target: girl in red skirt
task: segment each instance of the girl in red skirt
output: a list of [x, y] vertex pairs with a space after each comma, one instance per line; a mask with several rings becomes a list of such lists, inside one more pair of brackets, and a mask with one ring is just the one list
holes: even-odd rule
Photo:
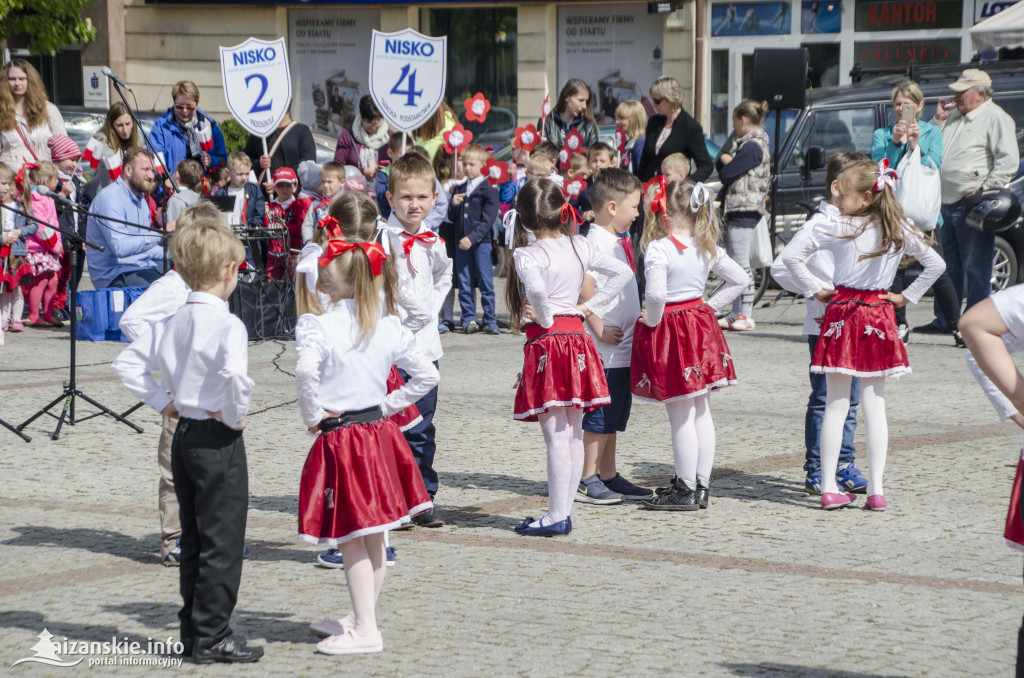
[[[510, 272], [506, 293], [513, 329], [517, 332], [526, 313], [524, 363], [517, 385], [513, 419], [540, 422], [547, 449], [549, 511], [538, 520], [527, 518], [514, 530], [521, 535], [548, 536], [569, 534], [572, 527], [569, 515], [583, 470], [584, 456], [582, 423], [583, 413], [611, 402], [599, 352], [583, 326], [583, 319], [594, 315], [599, 319], [633, 275], [628, 265], [602, 253], [584, 237], [571, 235], [581, 217], [566, 201], [561, 190], [550, 178], [527, 181], [517, 197], [517, 214], [511, 219], [508, 237], [515, 267]], [[586, 303], [578, 304], [584, 273], [590, 270], [609, 276], [607, 283]], [[531, 233], [535, 241], [528, 245]]]
[[[910, 373], [907, 355], [896, 326], [894, 308], [917, 302], [945, 269], [944, 260], [929, 247], [917, 230], [906, 219], [891, 190], [897, 178], [884, 159], [880, 164], [865, 160], [846, 167], [831, 187], [840, 201], [840, 212], [847, 217], [825, 221], [805, 239], [784, 251], [782, 259], [806, 295], [827, 303], [810, 371], [826, 375], [826, 407], [820, 434], [822, 484], [821, 507], [828, 510], [850, 505], [857, 495], [839, 492], [835, 478], [853, 377], [859, 377], [869, 460], [867, 509], [886, 509], [882, 480], [887, 450], [887, 427], [884, 396], [885, 377]], [[811, 275], [804, 261], [818, 249], [830, 249], [835, 261], [834, 290]], [[902, 294], [888, 292], [903, 256], [915, 257], [925, 269]]]
[[[329, 636], [317, 645], [317, 652], [332, 654], [379, 652], [384, 645], [375, 620], [375, 603], [384, 577], [386, 560], [384, 533], [409, 522], [411, 516], [430, 509], [432, 505], [411, 452], [396, 424], [387, 418], [409, 406], [439, 382], [438, 371], [419, 353], [413, 336], [394, 315], [381, 313], [382, 294], [391, 313], [394, 294], [385, 287], [396, 278], [384, 275], [385, 267], [392, 266], [379, 243], [355, 238], [330, 238], [318, 260], [318, 289], [328, 296], [328, 312], [304, 314], [296, 326], [296, 382], [303, 421], [317, 437], [302, 471], [299, 500], [299, 537], [305, 542], [338, 546], [342, 556], [353, 609], [346, 617], [325, 619], [312, 625], [314, 631]], [[396, 363], [413, 378], [393, 393], [387, 393], [388, 374]]]
[[[671, 485], [655, 497], [642, 500], [642, 507], [654, 510], [694, 510], [707, 507], [715, 447], [715, 432], [709, 406], [709, 392], [737, 382], [732, 358], [715, 314], [733, 301], [749, 283], [749, 276], [717, 244], [722, 230], [705, 185], [688, 181], [675, 181], [666, 185], [662, 177], [648, 212], [641, 243], [646, 281], [645, 309], [635, 326], [630, 371], [631, 389], [637, 401], [665, 403], [671, 426], [676, 475]], [[723, 278], [727, 284], [709, 301], [702, 299], [706, 283], [711, 271]]]

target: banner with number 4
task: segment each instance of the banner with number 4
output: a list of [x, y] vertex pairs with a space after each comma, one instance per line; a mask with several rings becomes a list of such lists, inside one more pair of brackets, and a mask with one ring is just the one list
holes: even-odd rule
[[374, 30], [372, 35], [369, 77], [369, 85], [371, 96], [387, 122], [393, 129], [405, 132], [418, 128], [432, 116], [443, 100], [446, 82], [446, 57], [447, 37], [429, 37], [409, 28], [395, 33], [384, 33]]

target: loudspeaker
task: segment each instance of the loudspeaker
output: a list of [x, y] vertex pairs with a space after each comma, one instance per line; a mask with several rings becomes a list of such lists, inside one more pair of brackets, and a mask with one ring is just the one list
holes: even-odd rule
[[270, 339], [293, 339], [297, 318], [294, 285], [293, 281], [260, 281], [246, 282], [240, 281], [229, 299], [230, 311], [242, 319], [251, 341]]
[[806, 86], [808, 59], [806, 48], [756, 48], [753, 53], [753, 76], [751, 98], [755, 101], [767, 101], [771, 109], [784, 109], [803, 108], [806, 103]]

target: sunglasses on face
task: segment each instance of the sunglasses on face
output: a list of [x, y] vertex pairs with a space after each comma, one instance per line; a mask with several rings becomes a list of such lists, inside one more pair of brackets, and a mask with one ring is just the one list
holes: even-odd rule
[[182, 111], [194, 111], [197, 107], [194, 105], [177, 104], [173, 107], [177, 110]]
[[665, 99], [654, 97], [652, 97], [652, 100], [655, 106], [660, 105], [664, 100]]

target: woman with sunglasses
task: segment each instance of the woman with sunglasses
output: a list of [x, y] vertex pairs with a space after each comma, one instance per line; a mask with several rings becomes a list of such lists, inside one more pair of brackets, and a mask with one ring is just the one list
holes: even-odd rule
[[682, 87], [677, 79], [672, 77], [661, 77], [651, 85], [650, 96], [657, 114], [648, 119], [643, 150], [641, 154], [637, 175], [644, 183], [659, 174], [662, 161], [671, 154], [681, 152], [691, 161], [691, 178], [695, 181], [703, 181], [713, 172], [714, 165], [706, 147], [703, 129], [699, 123], [682, 108], [684, 96]]
[[[173, 175], [178, 163], [185, 159], [196, 159], [207, 172], [226, 162], [227, 154], [223, 134], [217, 122], [198, 108], [200, 93], [195, 83], [187, 80], [177, 82], [171, 89], [173, 104], [154, 124], [150, 136], [155, 151], [163, 153], [164, 163], [167, 172]], [[211, 127], [213, 147], [207, 152], [201, 148], [201, 137], [207, 124]]]

